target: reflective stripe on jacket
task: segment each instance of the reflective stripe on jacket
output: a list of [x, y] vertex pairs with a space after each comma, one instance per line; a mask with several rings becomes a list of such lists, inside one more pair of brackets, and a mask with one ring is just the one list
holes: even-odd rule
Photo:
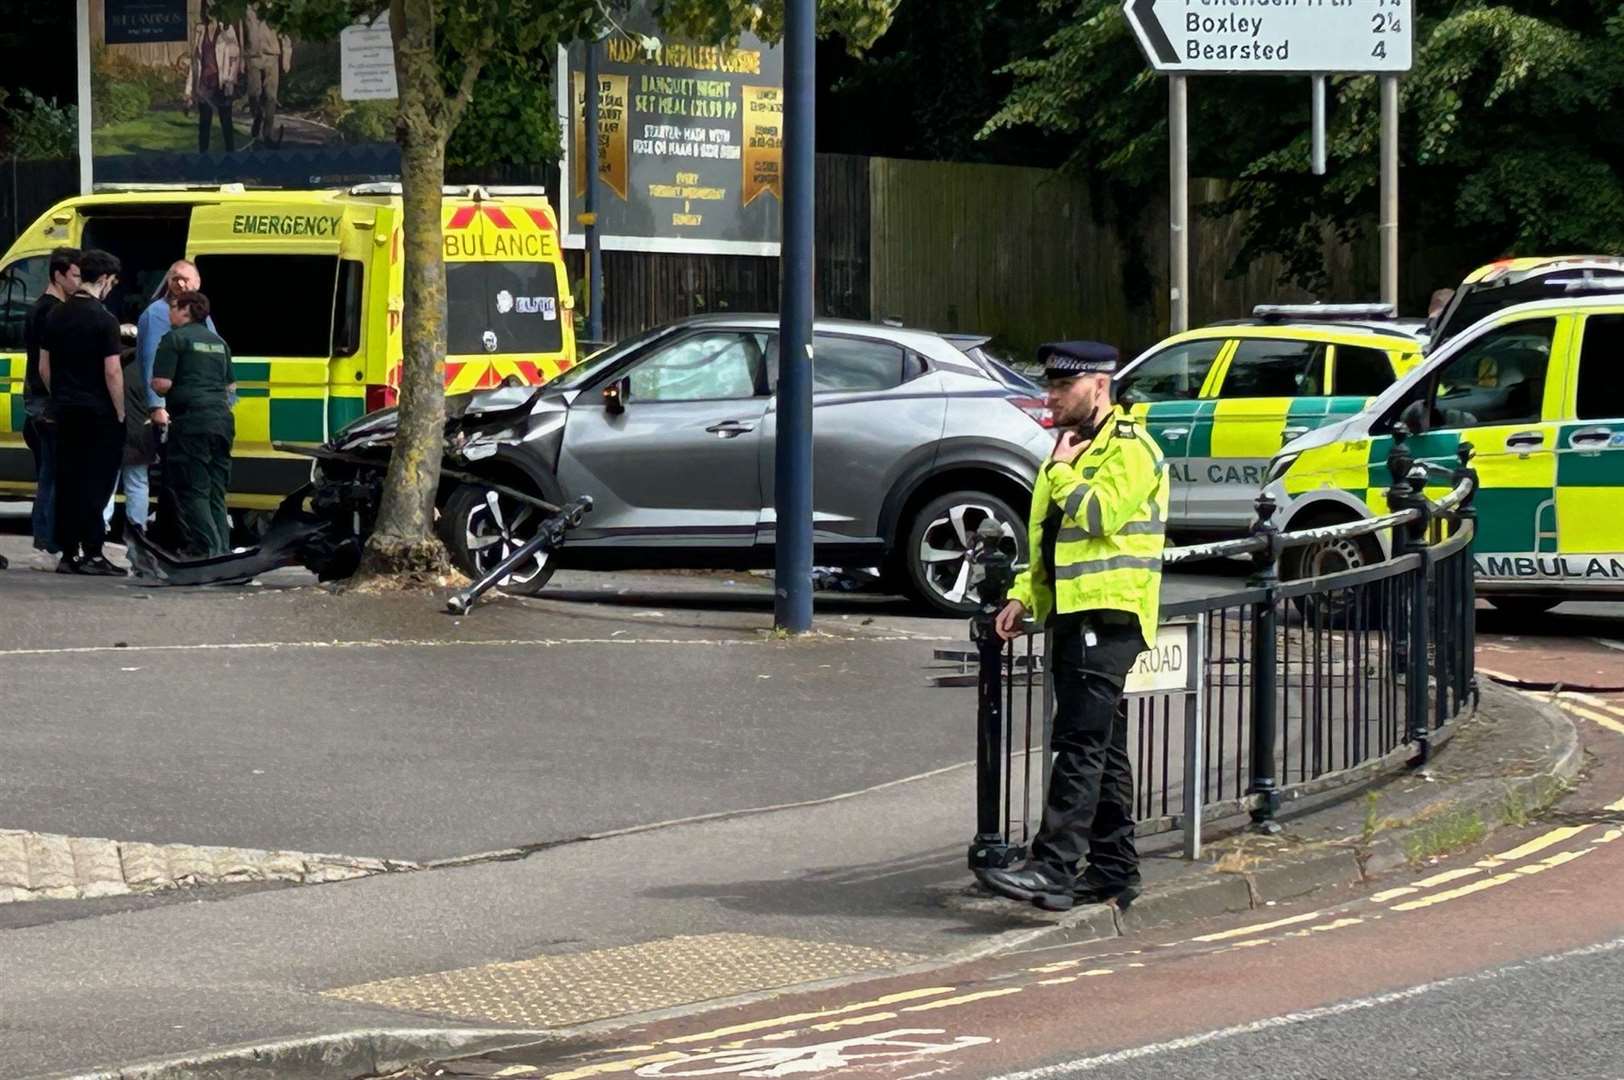
[[[1029, 519], [1030, 566], [1017, 577], [1009, 593], [1041, 624], [1052, 614], [1114, 609], [1136, 615], [1147, 644], [1155, 641], [1170, 481], [1160, 450], [1135, 419], [1115, 407], [1089, 447], [1070, 465], [1051, 461], [1039, 472]], [[1053, 582], [1043, 556], [1045, 522], [1058, 511], [1059, 527], [1054, 542]]]

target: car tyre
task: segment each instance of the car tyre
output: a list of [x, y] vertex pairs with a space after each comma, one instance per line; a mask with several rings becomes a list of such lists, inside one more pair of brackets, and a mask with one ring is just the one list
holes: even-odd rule
[[984, 575], [969, 559], [979, 526], [988, 519], [996, 521], [1004, 538], [1001, 547], [1014, 564], [1027, 562], [1028, 539], [1025, 518], [1002, 499], [982, 491], [954, 491], [930, 500], [913, 516], [900, 553], [908, 584], [917, 597], [942, 614], [963, 617], [975, 612], [980, 601], [975, 589]]
[[[1282, 580], [1293, 581], [1367, 567], [1380, 563], [1383, 557], [1380, 546], [1371, 535], [1321, 541], [1287, 551], [1282, 555]], [[1374, 628], [1381, 619], [1380, 605], [1374, 590], [1367, 590], [1360, 603], [1345, 595], [1333, 597], [1317, 595], [1295, 597], [1292, 603], [1304, 619], [1310, 621], [1321, 617], [1331, 629]], [[1320, 527], [1334, 523], [1329, 521], [1318, 521], [1303, 528]]]
[[[536, 535], [537, 528], [547, 515], [541, 509], [474, 483], [458, 485], [446, 501], [440, 513], [438, 531], [459, 570], [473, 580], [479, 580]], [[552, 552], [542, 552], [530, 563], [498, 582], [497, 587], [511, 594], [529, 596], [539, 593], [554, 574], [556, 558]]]

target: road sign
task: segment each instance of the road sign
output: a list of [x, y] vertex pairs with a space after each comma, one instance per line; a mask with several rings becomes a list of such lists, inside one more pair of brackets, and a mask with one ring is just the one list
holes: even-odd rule
[[1123, 9], [1141, 47], [1155, 70], [1172, 74], [1221, 73], [1251, 74], [1407, 72], [1412, 67], [1414, 0], [1126, 0]]

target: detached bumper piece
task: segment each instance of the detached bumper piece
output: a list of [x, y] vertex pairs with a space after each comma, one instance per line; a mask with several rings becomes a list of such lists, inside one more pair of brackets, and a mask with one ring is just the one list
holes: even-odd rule
[[257, 546], [230, 554], [198, 559], [183, 558], [152, 541], [143, 531], [130, 529], [125, 536], [129, 561], [139, 577], [153, 583], [178, 586], [242, 584], [272, 570], [297, 565], [316, 573], [321, 582], [350, 577], [359, 565], [363, 540], [356, 530], [361, 517], [349, 485], [340, 485], [317, 492], [309, 484], [285, 498]]

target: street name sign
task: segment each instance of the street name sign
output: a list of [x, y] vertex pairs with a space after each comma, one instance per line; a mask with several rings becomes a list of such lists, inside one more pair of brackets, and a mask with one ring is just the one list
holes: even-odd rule
[[1412, 68], [1414, 0], [1125, 0], [1124, 12], [1140, 46], [1156, 71], [1172, 74], [1224, 73], [1243, 74], [1362, 73], [1403, 73]]

